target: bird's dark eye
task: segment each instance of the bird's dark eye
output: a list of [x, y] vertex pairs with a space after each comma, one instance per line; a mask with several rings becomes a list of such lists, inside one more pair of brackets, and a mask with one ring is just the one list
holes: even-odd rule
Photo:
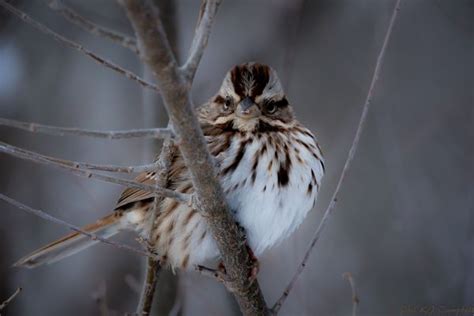
[[228, 110], [232, 104], [232, 100], [230, 96], [227, 96], [225, 99], [225, 101], [223, 105], [223, 109], [226, 110]]
[[272, 114], [276, 112], [277, 108], [276, 104], [273, 102], [268, 102], [266, 106], [266, 112], [270, 114]]

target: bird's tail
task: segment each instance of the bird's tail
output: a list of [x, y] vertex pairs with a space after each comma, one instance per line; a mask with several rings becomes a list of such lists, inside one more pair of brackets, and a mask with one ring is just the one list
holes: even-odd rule
[[[72, 255], [89, 247], [98, 242], [83, 234], [74, 232], [37, 250], [21, 259], [14, 264], [14, 266], [33, 268], [43, 264], [50, 264]], [[100, 219], [94, 223], [84, 226], [82, 230], [96, 235], [103, 238], [109, 238], [118, 233], [123, 227], [120, 214], [121, 213], [115, 212]]]

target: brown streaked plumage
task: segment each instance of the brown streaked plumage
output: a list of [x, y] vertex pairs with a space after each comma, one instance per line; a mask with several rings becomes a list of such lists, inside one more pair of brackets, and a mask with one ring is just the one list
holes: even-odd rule
[[[218, 93], [196, 111], [208, 144], [210, 153], [214, 156], [218, 170], [218, 175], [230, 206], [238, 222], [246, 232], [248, 243], [256, 255], [285, 238], [294, 231], [314, 204], [324, 171], [322, 153], [313, 134], [294, 119], [293, 110], [282, 88], [276, 72], [264, 64], [248, 63], [236, 66], [228, 72]], [[165, 262], [172, 266], [185, 269], [218, 256], [218, 251], [205, 219], [193, 208], [166, 197], [159, 206], [160, 210], [152, 237], [157, 251]], [[152, 193], [130, 188], [123, 191], [114, 212], [84, 229], [108, 238], [123, 229], [132, 229], [145, 236], [149, 236], [147, 221], [153, 201]], [[95, 243], [82, 236], [73, 234], [44, 247], [19, 261], [18, 265], [33, 267], [43, 263], [52, 263]], [[189, 173], [178, 150], [172, 158], [167, 187], [183, 193], [193, 193], [193, 188]], [[155, 183], [155, 172], [138, 175], [137, 181], [149, 184]]]

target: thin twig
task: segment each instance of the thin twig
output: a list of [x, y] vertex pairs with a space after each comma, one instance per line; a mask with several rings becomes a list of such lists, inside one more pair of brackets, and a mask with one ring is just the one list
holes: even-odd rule
[[178, 67], [177, 62], [157, 11], [150, 5], [150, 1], [142, 0], [118, 0], [124, 7], [135, 31], [141, 50], [141, 56], [153, 72], [155, 76], [173, 127], [179, 137], [179, 148], [193, 184], [200, 211], [207, 222], [221, 254], [228, 278], [232, 283], [232, 291], [239, 304], [241, 310], [244, 315], [268, 314], [268, 310], [261, 290], [258, 281], [249, 279], [251, 260], [241, 233], [234, 220], [217, 177], [212, 158], [208, 151], [207, 144], [194, 111], [193, 103], [190, 94], [191, 82], [184, 75], [182, 69]]
[[[159, 273], [161, 269], [160, 262], [152, 258], [148, 258], [147, 267], [145, 279], [140, 296], [139, 303], [136, 310], [138, 315], [149, 315], [151, 311], [155, 291]], [[169, 170], [170, 170], [172, 158], [175, 153], [175, 148], [171, 140], [167, 140], [163, 145], [160, 156], [157, 162], [156, 169], [156, 186], [165, 187], [168, 181]], [[148, 232], [149, 247], [154, 248], [155, 246], [155, 240], [154, 239], [157, 222], [157, 218], [159, 214], [159, 205], [162, 201], [164, 197], [155, 197], [154, 200], [148, 225], [149, 225], [149, 234]]]
[[103, 238], [93, 233], [88, 232], [83, 230], [79, 227], [57, 218], [41, 210], [32, 208], [1, 193], [0, 194], [0, 199], [20, 209], [37, 216], [45, 220], [61, 225], [86, 236], [92, 240], [100, 242], [107, 244], [116, 248], [123, 249], [143, 256], [152, 257], [157, 257], [156, 255], [150, 252], [135, 248], [131, 246]]
[[276, 302], [272, 309], [273, 314], [277, 314], [294, 286], [294, 285], [306, 266], [308, 260], [327, 222], [335, 207], [340, 189], [354, 158], [367, 117], [368, 112], [371, 104], [376, 84], [378, 80], [386, 49], [388, 45], [392, 30], [398, 14], [400, 7], [401, 0], [397, 0], [386, 33], [382, 46], [377, 59], [375, 68], [371, 82], [359, 122], [354, 138], [337, 185], [330, 202], [312, 239], [300, 265], [289, 283], [285, 288], [284, 292]]
[[9, 298], [2, 302], [2, 304], [0, 306], [0, 312], [6, 308], [16, 297], [22, 290], [21, 286], [20, 288], [19, 286], [15, 291]]
[[195, 266], [195, 271], [204, 276], [214, 279], [219, 282], [224, 283], [225, 283], [226, 277], [225, 273], [219, 270], [206, 267], [207, 266], [200, 265]]
[[357, 311], [360, 300], [359, 299], [356, 291], [355, 282], [351, 273], [349, 272], [345, 272], [342, 277], [348, 281], [351, 287], [352, 295], [352, 301], [353, 305], [352, 312], [352, 316], [357, 316]]
[[118, 65], [104, 58], [85, 48], [81, 45], [53, 31], [44, 25], [30, 17], [30, 16], [11, 5], [3, 0], [0, 0], [0, 5], [13, 14], [40, 31], [52, 37], [56, 40], [84, 54], [99, 64], [111, 69], [118, 73], [123, 75], [128, 78], [138, 83], [144, 87], [159, 91], [156, 85], [152, 83], [146, 81], [142, 78], [130, 71], [125, 69]]
[[147, 139], [150, 138], [156, 139], [165, 138], [173, 138], [175, 133], [169, 128], [160, 128], [140, 129], [105, 131], [66, 127], [62, 127], [26, 122], [4, 118], [0, 118], [0, 126], [6, 126], [34, 133], [38, 133], [56, 136], [83, 136], [97, 138], [101, 138], [113, 140], [137, 138]]
[[187, 61], [185, 63], [182, 68], [188, 81], [192, 82], [198, 66], [208, 42], [212, 26], [221, 0], [202, 0], [201, 8], [193, 40], [190, 49]]
[[[35, 155], [51, 162], [69, 166], [78, 169], [82, 169], [102, 171], [120, 173], [133, 173], [150, 172], [155, 170], [155, 164], [150, 164], [135, 166], [124, 166], [108, 165], [85, 163], [72, 161], [44, 155], [38, 153], [34, 153]], [[11, 146], [11, 148], [16, 150], [17, 152], [25, 155], [26, 156], [30, 155], [31, 152], [17, 147]], [[0, 151], [2, 150], [1, 146], [7, 144], [0, 142]]]
[[82, 16], [72, 9], [68, 7], [60, 0], [49, 0], [48, 3], [49, 8], [57, 12], [70, 22], [81, 28], [86, 31], [96, 36], [100, 37], [105, 38], [126, 48], [137, 54], [139, 54], [136, 41], [134, 38], [128, 36], [106, 28], [102, 26], [98, 25], [86, 18]]
[[113, 177], [93, 172], [89, 170], [85, 170], [73, 164], [71, 165], [61, 162], [57, 159], [54, 161], [42, 155], [4, 143], [0, 141], [0, 152], [2, 152], [23, 159], [71, 171], [73, 174], [84, 177], [96, 179], [105, 182], [117, 184], [142, 190], [149, 192], [153, 192], [158, 195], [168, 197], [184, 203], [191, 203], [193, 200], [190, 195], [178, 192], [161, 187], [124, 179]]

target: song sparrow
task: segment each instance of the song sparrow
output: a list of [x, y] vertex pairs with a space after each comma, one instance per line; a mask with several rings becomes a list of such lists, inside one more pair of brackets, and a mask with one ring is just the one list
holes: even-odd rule
[[[248, 63], [234, 67], [228, 72], [217, 95], [198, 109], [198, 116], [211, 153], [219, 166], [218, 175], [228, 202], [240, 226], [244, 227], [249, 245], [257, 257], [266, 249], [287, 237], [299, 226], [308, 212], [314, 205], [324, 172], [322, 153], [314, 135], [296, 120], [275, 71], [267, 65]], [[160, 205], [160, 211], [153, 234], [157, 253], [172, 267], [185, 268], [200, 264], [219, 255], [217, 247], [204, 218], [195, 209], [167, 197]], [[107, 238], [124, 229], [136, 230], [145, 237], [149, 236], [146, 223], [154, 196], [149, 192], [129, 188], [124, 191], [113, 213], [84, 228], [86, 230]], [[57, 261], [96, 243], [81, 234], [73, 233], [38, 250], [18, 261], [16, 265], [30, 267]], [[177, 150], [172, 162], [168, 187], [183, 193], [193, 193], [189, 172]], [[136, 181], [155, 184], [155, 173], [146, 173], [137, 176]]]

